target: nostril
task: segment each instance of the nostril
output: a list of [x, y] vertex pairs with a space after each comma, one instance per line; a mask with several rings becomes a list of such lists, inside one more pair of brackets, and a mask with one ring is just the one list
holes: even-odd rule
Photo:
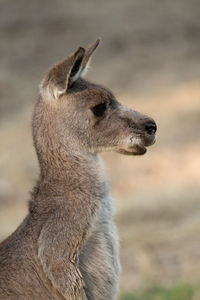
[[151, 135], [156, 133], [157, 127], [155, 122], [151, 121], [150, 121], [146, 123], [145, 126], [146, 132]]

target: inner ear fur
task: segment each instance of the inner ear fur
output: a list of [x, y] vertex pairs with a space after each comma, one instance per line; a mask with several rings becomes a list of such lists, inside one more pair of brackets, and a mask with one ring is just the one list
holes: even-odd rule
[[[85, 74], [87, 70], [92, 56], [94, 51], [95, 51], [98, 46], [100, 42], [100, 38], [93, 43], [85, 50], [84, 51], [84, 55], [82, 55], [78, 57], [77, 58], [70, 73], [69, 79], [68, 82], [68, 88], [70, 88], [72, 83], [76, 81], [79, 77], [84, 77]], [[79, 47], [78, 51], [80, 49]]]
[[93, 43], [86, 49], [84, 59], [83, 57], [82, 65], [81, 76], [83, 77], [87, 71], [88, 70], [91, 59], [92, 56], [94, 51], [95, 51], [98, 46], [100, 42], [100, 39], [98, 39]]

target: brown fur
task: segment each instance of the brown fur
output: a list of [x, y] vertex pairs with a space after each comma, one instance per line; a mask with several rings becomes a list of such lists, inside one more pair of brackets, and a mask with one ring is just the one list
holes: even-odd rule
[[[117, 232], [112, 220], [113, 215], [112, 200], [101, 160], [97, 154], [104, 150], [111, 150], [130, 155], [142, 154], [146, 151], [145, 147], [150, 145], [154, 142], [156, 128], [153, 120], [120, 104], [109, 90], [81, 79], [83, 73], [93, 52], [98, 45], [98, 41], [86, 49], [80, 48], [69, 57], [51, 68], [44, 77], [41, 85], [39, 98], [36, 104], [33, 117], [33, 139], [40, 166], [40, 176], [29, 203], [29, 213], [23, 222], [12, 235], [0, 244], [0, 299], [66, 299], [111, 300], [117, 298], [118, 284], [120, 270]], [[103, 115], [96, 106], [100, 104], [106, 109]], [[95, 108], [100, 115], [94, 115]]]

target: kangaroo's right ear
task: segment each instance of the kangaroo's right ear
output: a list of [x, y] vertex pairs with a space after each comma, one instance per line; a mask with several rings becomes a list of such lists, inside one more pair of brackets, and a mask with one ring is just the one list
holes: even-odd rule
[[42, 95], [46, 98], [50, 98], [55, 97], [53, 98], [57, 99], [66, 92], [73, 82], [79, 78], [82, 69], [81, 67], [83, 59], [85, 55], [85, 49], [81, 47], [80, 47], [76, 52], [67, 58], [52, 67], [47, 73], [42, 81], [42, 82], [40, 86], [40, 91]]

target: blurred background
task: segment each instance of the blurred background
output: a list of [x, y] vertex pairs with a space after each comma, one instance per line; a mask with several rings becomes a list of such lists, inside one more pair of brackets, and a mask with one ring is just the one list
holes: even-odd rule
[[185, 300], [200, 300], [200, 127], [200, 0], [179, 0], [169, 1], [147, 0], [118, 0], [52, 1], [0, 0], [0, 148], [0, 241], [10, 234], [22, 220], [27, 212], [27, 202], [38, 174], [38, 165], [31, 138], [31, 114], [38, 91], [38, 86], [44, 72], [49, 66], [75, 50], [79, 46], [86, 46], [101, 36], [102, 42], [95, 54], [87, 78], [111, 88], [118, 100], [132, 108], [152, 116], [158, 124], [157, 142], [143, 157], [128, 157], [117, 154], [107, 153], [103, 155], [116, 206], [116, 221], [120, 235], [122, 272], [121, 279], [121, 299], [176, 299]]

